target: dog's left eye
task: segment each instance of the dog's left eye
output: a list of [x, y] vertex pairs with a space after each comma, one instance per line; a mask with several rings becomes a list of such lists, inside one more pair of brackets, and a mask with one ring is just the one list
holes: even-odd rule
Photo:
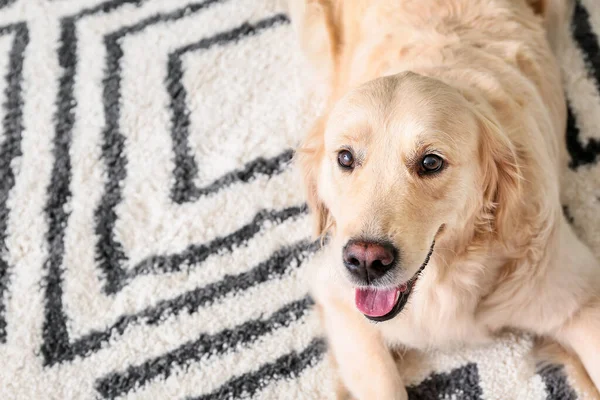
[[354, 158], [352, 153], [348, 150], [343, 150], [338, 153], [338, 164], [344, 169], [349, 170], [354, 168]]
[[439, 171], [443, 166], [443, 159], [435, 154], [430, 154], [425, 156], [422, 160], [421, 165], [423, 172], [427, 173], [431, 173]]

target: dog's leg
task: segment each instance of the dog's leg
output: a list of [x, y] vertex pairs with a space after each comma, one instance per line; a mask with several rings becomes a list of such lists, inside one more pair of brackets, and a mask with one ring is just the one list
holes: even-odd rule
[[579, 357], [587, 372], [597, 389], [600, 390], [600, 300], [596, 300], [579, 311], [576, 316], [569, 321], [565, 325], [559, 332], [558, 337], [561, 342], [575, 352]]
[[[563, 219], [561, 230], [561, 240], [559, 258], [559, 264], [561, 268], [555, 284], [560, 288], [570, 290], [571, 296], [564, 296], [559, 304], [554, 307], [558, 312], [562, 309], [567, 312], [568, 318], [558, 326], [556, 333], [556, 339], [566, 347], [577, 354], [596, 388], [600, 390], [600, 264], [587, 246], [578, 237]], [[574, 307], [570, 306], [578, 304]]]
[[[376, 325], [368, 321], [354, 306], [354, 291], [338, 274], [339, 254], [330, 247], [326, 246], [315, 255], [304, 271], [304, 276], [310, 289], [310, 293], [316, 304], [315, 308], [328, 342], [329, 353], [333, 358], [332, 371], [349, 393], [350, 397], [359, 400], [408, 400], [408, 395], [392, 353], [384, 341]], [[338, 399], [343, 398], [345, 391], [337, 389]]]
[[406, 400], [408, 396], [390, 351], [383, 341], [375, 326], [354, 310], [336, 301], [331, 300], [326, 304], [321, 304], [321, 309], [324, 327], [329, 341], [329, 346], [336, 362], [339, 376], [343, 383], [354, 398], [361, 400], [379, 399], [384, 400], [392, 399], [401, 400]]
[[581, 393], [583, 398], [588, 399], [600, 400], [600, 393], [592, 382], [579, 357], [572, 351], [565, 349], [565, 347], [554, 340], [546, 337], [537, 337], [534, 351], [534, 358], [538, 367], [543, 367], [549, 365], [564, 365], [566, 373], [570, 381], [580, 394]]

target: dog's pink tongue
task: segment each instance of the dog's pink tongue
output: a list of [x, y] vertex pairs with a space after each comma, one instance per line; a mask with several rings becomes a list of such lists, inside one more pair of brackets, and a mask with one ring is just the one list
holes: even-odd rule
[[368, 316], [373, 317], [378, 317], [383, 316], [391, 312], [396, 303], [397, 296], [401, 290], [397, 288], [389, 289], [357, 288], [355, 292], [355, 304], [359, 311]]

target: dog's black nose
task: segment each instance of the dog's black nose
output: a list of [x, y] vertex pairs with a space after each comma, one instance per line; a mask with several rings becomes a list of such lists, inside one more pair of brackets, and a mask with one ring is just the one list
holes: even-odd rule
[[394, 246], [390, 244], [360, 240], [350, 240], [343, 249], [343, 260], [346, 267], [355, 277], [366, 283], [369, 283], [385, 275], [395, 264], [398, 252]]

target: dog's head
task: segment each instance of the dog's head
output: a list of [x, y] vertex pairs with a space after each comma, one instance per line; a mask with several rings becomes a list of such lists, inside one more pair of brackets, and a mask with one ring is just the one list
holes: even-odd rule
[[404, 73], [368, 82], [340, 99], [326, 116], [319, 120], [296, 156], [304, 173], [309, 205], [313, 212], [318, 235], [328, 233], [331, 237], [330, 245], [339, 250], [339, 265], [356, 288], [356, 306], [368, 317], [375, 320], [386, 320], [395, 316], [404, 306], [419, 274], [426, 266], [438, 239], [442, 236], [461, 234], [476, 235], [480, 229], [499, 236], [509, 233], [514, 214], [510, 211], [518, 203], [519, 173], [515, 152], [508, 138], [484, 107], [465, 97], [461, 92], [437, 80], [412, 73]]

